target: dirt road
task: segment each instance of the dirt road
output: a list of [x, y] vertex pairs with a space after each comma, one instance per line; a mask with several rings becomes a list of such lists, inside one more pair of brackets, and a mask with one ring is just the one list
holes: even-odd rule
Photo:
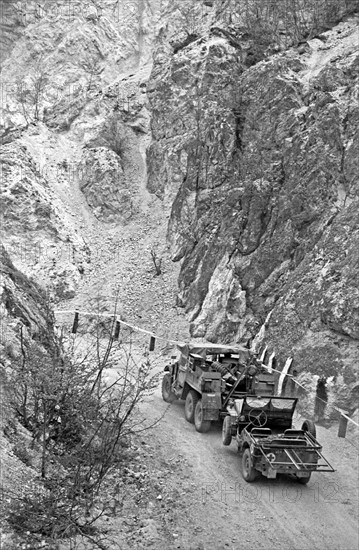
[[[149, 441], [156, 450], [156, 459], [162, 468], [177, 462], [178, 466], [167, 479], [162, 491], [163, 510], [161, 519], [169, 539], [173, 536], [171, 548], [213, 550], [245, 548], [249, 550], [255, 549], [318, 550], [358, 550], [358, 528], [356, 519], [358, 508], [358, 454], [349, 441], [337, 438], [335, 429], [329, 430], [319, 427], [318, 438], [323, 445], [324, 454], [336, 469], [335, 473], [313, 474], [312, 479], [307, 486], [299, 485], [295, 480], [282, 476], [275, 480], [268, 480], [263, 477], [251, 484], [245, 483], [240, 474], [240, 457], [233, 442], [229, 448], [222, 445], [220, 425], [214, 426], [208, 434], [200, 434], [184, 419], [183, 402], [175, 402], [169, 408], [162, 422], [152, 430]], [[158, 391], [142, 406], [148, 419], [154, 418], [167, 407]], [[156, 550], [162, 547], [161, 543], [156, 543]]]
[[[220, 426], [214, 426], [209, 434], [199, 434], [184, 418], [183, 403], [177, 402], [170, 406], [161, 423], [142, 436], [150, 448], [147, 466], [153, 473], [155, 493], [143, 498], [143, 511], [122, 512], [107, 520], [117, 540], [110, 549], [197, 550], [261, 549], [272, 550], [358, 550], [357, 514], [358, 510], [358, 451], [347, 440], [337, 439], [336, 430], [318, 429], [318, 439], [323, 445], [325, 455], [337, 470], [334, 474], [314, 474], [310, 483], [305, 487], [286, 477], [273, 480], [261, 479], [249, 485], [240, 476], [240, 459], [234, 443], [229, 447], [222, 446]], [[98, 222], [88, 211], [79, 189], [74, 187], [71, 196], [72, 209], [81, 221], [77, 226], [91, 253], [91, 263], [87, 266], [75, 299], [60, 305], [58, 309], [87, 311], [95, 298], [101, 294], [102, 310], [113, 313], [113, 299], [116, 289], [120, 289], [121, 312], [126, 320], [163, 336], [182, 340], [187, 338], [188, 324], [182, 311], [178, 310], [175, 299], [179, 266], [172, 263], [165, 240], [167, 221], [163, 208], [153, 196], [150, 201], [141, 187], [145, 205], [137, 218], [124, 226], [106, 226]], [[140, 408], [150, 423], [167, 409], [158, 389]], [[150, 252], [153, 247], [163, 260], [161, 277], [155, 277]], [[59, 316], [59, 323], [71, 326], [73, 315]]]

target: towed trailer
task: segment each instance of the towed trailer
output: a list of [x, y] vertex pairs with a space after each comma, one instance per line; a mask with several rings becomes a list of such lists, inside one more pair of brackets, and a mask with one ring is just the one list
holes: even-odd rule
[[334, 469], [322, 453], [322, 447], [317, 440], [315, 424], [309, 420], [305, 420], [302, 424], [301, 429], [292, 428], [292, 421], [298, 398], [274, 397], [243, 396], [243, 398], [234, 400], [229, 404], [223, 425], [222, 440], [224, 445], [229, 445], [234, 437], [238, 445], [238, 449], [242, 454], [242, 475], [246, 482], [252, 482], [261, 474], [270, 479], [276, 478], [278, 474], [285, 474], [294, 476], [298, 482], [304, 484], [308, 483], [313, 472], [334, 472]]

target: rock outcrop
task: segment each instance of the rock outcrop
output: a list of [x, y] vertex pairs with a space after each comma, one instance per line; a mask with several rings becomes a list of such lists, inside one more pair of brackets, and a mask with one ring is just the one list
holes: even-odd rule
[[359, 277], [358, 250], [358, 117], [359, 63], [358, 18], [354, 16], [297, 47], [284, 48], [276, 53], [265, 51], [253, 62], [243, 55], [243, 42], [233, 40], [233, 28], [213, 24], [180, 44], [178, 34], [168, 31], [160, 40], [149, 90], [152, 113], [153, 141], [148, 153], [150, 190], [164, 198], [171, 212], [168, 234], [174, 262], [182, 259], [178, 299], [190, 316], [193, 336], [212, 340], [250, 342], [270, 312], [264, 341], [276, 355], [280, 366], [289, 355], [293, 357], [293, 369], [344, 381], [346, 398], [352, 403], [351, 392], [357, 384], [356, 371], [359, 355], [358, 326], [358, 287]]
[[[54, 317], [51, 313], [48, 299], [43, 289], [16, 268], [11, 261], [5, 249], [1, 246], [0, 253], [0, 265], [1, 269], [0, 292], [1, 325], [0, 338], [1, 361], [0, 370], [0, 375], [4, 381], [3, 375], [13, 368], [13, 362], [21, 362], [21, 358], [30, 342], [37, 342], [45, 350], [52, 352], [54, 324]], [[0, 421], [4, 421], [6, 416], [0, 415]], [[9, 411], [3, 411], [7, 416]]]
[[79, 2], [65, 4], [60, 1], [20, 4], [8, 3], [2, 23], [22, 29], [20, 35], [15, 35], [4, 56], [2, 67], [3, 78], [0, 127], [4, 146], [2, 160], [2, 240], [16, 267], [36, 279], [60, 300], [72, 298], [76, 288], [90, 264], [91, 232], [80, 230], [97, 218], [100, 222], [125, 224], [147, 204], [144, 151], [150, 138], [146, 91], [146, 83], [151, 67], [151, 45], [155, 35], [158, 1], [137, 0], [114, 4], [108, 0], [89, 6]]
[[[2, 243], [17, 269], [34, 278], [45, 288], [56, 294], [59, 299], [73, 298], [76, 287], [89, 260], [88, 248], [79, 234], [69, 213], [49, 185], [48, 178], [50, 174], [41, 170], [41, 166], [35, 163], [26, 146], [17, 141], [3, 146], [1, 153], [1, 216], [0, 227]], [[66, 183], [64, 167], [62, 172], [55, 173], [62, 183]]]
[[120, 218], [129, 219], [132, 214], [132, 203], [130, 191], [127, 187], [124, 176], [124, 172], [118, 157], [113, 151], [105, 148], [91, 148], [84, 157], [84, 169], [81, 178], [80, 188], [85, 195], [88, 203], [97, 217], [106, 221], [113, 221]]

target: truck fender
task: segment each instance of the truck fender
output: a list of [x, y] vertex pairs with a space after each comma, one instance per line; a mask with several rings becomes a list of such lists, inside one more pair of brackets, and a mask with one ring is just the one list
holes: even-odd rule
[[165, 366], [164, 369], [165, 372], [170, 372], [172, 375], [174, 370], [178, 365], [177, 361], [176, 363], [172, 363], [168, 365]]
[[249, 448], [249, 446], [248, 442], [241, 440], [237, 440], [238, 448], [238, 452], [242, 454], [246, 448]]
[[249, 445], [248, 441], [243, 441], [243, 440], [239, 442], [238, 443], [238, 451], [240, 448], [240, 452], [243, 453], [247, 449], [249, 449]]

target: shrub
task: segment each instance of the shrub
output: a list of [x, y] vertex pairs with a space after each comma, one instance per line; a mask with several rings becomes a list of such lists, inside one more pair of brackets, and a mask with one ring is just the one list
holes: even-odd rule
[[[129, 435], [135, 430], [133, 415], [144, 394], [158, 383], [158, 378], [152, 374], [148, 355], [140, 364], [131, 353], [131, 341], [128, 350], [115, 339], [114, 322], [104, 326], [99, 317], [90, 334], [78, 335], [69, 339], [66, 353], [64, 341], [54, 336], [46, 349], [37, 342], [26, 340], [24, 329], [20, 335], [22, 355], [14, 364], [10, 382], [12, 406], [23, 425], [31, 431], [34, 443], [40, 450], [41, 464], [42, 492], [20, 496], [12, 495], [7, 520], [19, 534], [27, 531], [34, 541], [39, 537], [46, 537], [53, 540], [80, 535], [88, 538], [100, 548], [105, 548], [95, 534], [93, 524], [95, 520], [89, 513], [96, 505], [104, 481], [113, 469], [127, 460], [127, 444]], [[25, 463], [31, 465], [31, 458], [26, 448], [17, 445], [13, 451]], [[107, 384], [103, 377], [109, 367], [116, 376]], [[104, 507], [99, 507], [99, 514], [103, 513]]]

